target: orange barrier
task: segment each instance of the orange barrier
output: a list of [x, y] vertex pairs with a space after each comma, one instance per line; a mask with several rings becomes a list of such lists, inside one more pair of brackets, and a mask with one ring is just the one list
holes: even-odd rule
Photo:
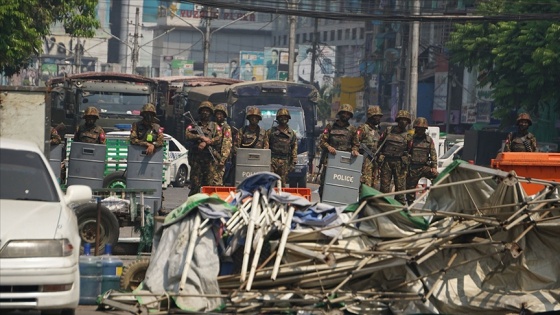
[[[496, 159], [491, 159], [491, 167], [508, 172], [513, 170], [517, 175], [532, 178], [560, 182], [560, 153], [543, 153], [513, 152], [505, 152], [503, 153], [499, 153]], [[527, 193], [527, 194], [531, 195], [536, 193], [544, 188], [544, 185], [529, 183], [522, 183], [522, 185]]]
[[[230, 196], [230, 192], [235, 192], [237, 187], [221, 186], [204, 186], [201, 188], [201, 192], [209, 195], [216, 194], [220, 199], [225, 200]], [[302, 196], [311, 202], [311, 192], [310, 188], [283, 188], [282, 191], [290, 193], [294, 195]], [[277, 192], [278, 190], [276, 187], [275, 189]]]

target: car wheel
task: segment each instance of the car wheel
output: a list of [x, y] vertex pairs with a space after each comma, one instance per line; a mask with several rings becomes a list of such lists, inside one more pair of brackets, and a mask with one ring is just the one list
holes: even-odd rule
[[106, 176], [103, 180], [103, 188], [126, 188], [126, 175], [125, 171], [116, 171]]
[[179, 187], [181, 188], [185, 186], [187, 178], [187, 169], [185, 165], [181, 165], [176, 175], [175, 182], [174, 180], [174, 185], [175, 187]]
[[[83, 244], [88, 243], [95, 244], [97, 227], [97, 204], [93, 203], [89, 203], [77, 207], [75, 211], [78, 222], [79, 233], [82, 241], [81, 251], [83, 254]], [[117, 244], [119, 235], [119, 223], [115, 215], [108, 209], [104, 206], [101, 205], [100, 209], [101, 213], [101, 219], [99, 229], [100, 232], [98, 252], [102, 254], [106, 244], [111, 244], [114, 246]], [[93, 250], [96, 246], [92, 246]]]
[[149, 259], [140, 259], [142, 260], [137, 260], [131, 263], [125, 267], [121, 276], [120, 281], [121, 289], [128, 291], [134, 291], [140, 284], [145, 278], [145, 275], [149, 265]]

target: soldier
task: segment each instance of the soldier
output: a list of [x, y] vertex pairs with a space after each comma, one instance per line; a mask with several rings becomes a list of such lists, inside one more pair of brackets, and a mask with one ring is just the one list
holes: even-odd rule
[[[342, 104], [337, 114], [338, 117], [332, 125], [328, 124], [320, 137], [319, 144], [319, 148], [323, 150], [320, 161], [321, 169], [324, 169], [327, 163], [328, 158], [327, 153], [335, 155], [337, 150], [342, 151], [351, 152], [353, 156], [358, 156], [359, 142], [357, 136], [356, 127], [349, 124], [349, 119], [353, 117], [353, 109], [351, 105], [347, 104]], [[323, 189], [326, 171], [321, 172], [319, 192], [321, 198]]]
[[147, 103], [142, 108], [140, 114], [142, 118], [141, 122], [136, 122], [132, 124], [130, 136], [130, 143], [133, 145], [137, 145], [146, 147], [146, 155], [150, 155], [154, 153], [155, 149], [163, 147], [164, 143], [164, 139], [163, 132], [160, 126], [157, 122], [155, 106], [153, 104]]
[[[438, 176], [437, 167], [437, 154], [433, 140], [426, 132], [428, 125], [426, 118], [418, 117], [413, 124], [414, 130], [414, 135], [408, 146], [411, 159], [406, 181], [406, 189], [414, 189], [422, 176], [431, 180]], [[409, 204], [415, 201], [415, 193], [408, 193], [406, 197]]]
[[259, 108], [252, 106], [247, 107], [247, 111], [246, 118], [249, 122], [249, 125], [241, 128], [239, 130], [236, 141], [236, 148], [254, 148], [261, 149], [265, 148], [264, 143], [265, 134], [266, 130], [260, 127], [258, 123], [262, 118], [261, 112]]
[[[407, 131], [407, 127], [411, 122], [410, 113], [405, 110], [399, 110], [396, 118], [397, 126], [393, 128], [389, 128], [380, 136], [381, 147], [377, 158], [377, 162], [379, 166], [380, 176], [380, 191], [388, 194], [391, 190], [391, 180], [393, 180], [395, 187], [395, 191], [401, 191], [405, 189], [407, 169], [410, 162], [410, 158], [407, 151], [407, 146], [412, 137]], [[405, 196], [396, 194], [395, 199], [405, 205]]]
[[[216, 165], [220, 155], [215, 151], [215, 146], [222, 142], [222, 129], [217, 123], [210, 120], [214, 110], [212, 103], [208, 101], [204, 101], [199, 106], [198, 110], [199, 118], [199, 122], [192, 122], [186, 129], [186, 140], [193, 143], [189, 152], [189, 161], [191, 165], [191, 187], [189, 195], [199, 193], [202, 186], [212, 185], [216, 170]], [[197, 131], [200, 130], [202, 134]]]
[[526, 113], [520, 113], [517, 119], [518, 131], [514, 133], [509, 133], [506, 139], [504, 150], [504, 152], [537, 152], [537, 144], [535, 136], [532, 133], [528, 132], [528, 127], [532, 125], [532, 121], [530, 115]]
[[77, 130], [74, 135], [73, 141], [78, 142], [90, 143], [99, 144], [105, 144], [106, 140], [106, 136], [104, 130], [100, 127], [96, 125], [96, 122], [99, 118], [99, 113], [97, 107], [89, 106], [84, 112], [83, 119], [85, 119], [85, 124], [79, 126]]
[[361, 183], [373, 187], [377, 171], [375, 163], [375, 157], [367, 155], [363, 147], [364, 145], [370, 152], [374, 153], [377, 151], [380, 135], [380, 130], [379, 125], [381, 118], [383, 115], [380, 106], [369, 106], [367, 113], [367, 121], [358, 128], [357, 133], [357, 137], [360, 144], [360, 154], [366, 154], [363, 163], [362, 170]]
[[213, 179], [213, 186], [223, 186], [224, 175], [225, 171], [225, 166], [226, 162], [230, 157], [232, 146], [232, 133], [231, 128], [226, 121], [227, 115], [226, 104], [222, 103], [215, 106], [214, 111], [214, 116], [215, 116], [217, 125], [221, 128], [222, 134], [222, 138], [221, 142], [216, 145], [215, 149], [220, 155], [215, 157], [218, 159], [218, 163], [216, 164], [216, 168], [215, 175]]
[[280, 108], [276, 114], [276, 121], [278, 122], [278, 126], [274, 126], [266, 132], [264, 146], [266, 148], [270, 148], [271, 152], [271, 161], [272, 171], [281, 177], [282, 185], [285, 187], [288, 181], [288, 173], [294, 170], [297, 162], [297, 137], [295, 132], [288, 125], [288, 121], [292, 118], [287, 108]]
[[59, 144], [62, 142], [61, 137], [58, 133], [57, 129], [53, 127], [51, 127], [50, 138], [50, 144], [54, 146]]

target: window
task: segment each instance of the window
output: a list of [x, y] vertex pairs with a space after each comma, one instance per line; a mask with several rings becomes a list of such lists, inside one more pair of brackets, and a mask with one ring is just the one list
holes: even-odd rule
[[352, 30], [352, 38], [353, 40], [357, 39], [357, 30], [358, 29], [354, 28]]
[[337, 40], [342, 40], [342, 30], [339, 29], [337, 32]]
[[287, 35], [284, 35], [283, 38], [283, 45], [287, 45]]
[[307, 33], [303, 33], [302, 43], [308, 42], [307, 41]]
[[364, 39], [365, 28], [364, 30], [364, 28], [360, 28], [360, 37], [358, 38], [363, 39]]
[[328, 39], [328, 33], [329, 32], [325, 31], [323, 33], [323, 42], [326, 42]]
[[331, 30], [330, 35], [330, 40], [333, 41], [335, 40], [335, 30]]
[[296, 34], [296, 43], [299, 44], [300, 42], [300, 34]]
[[350, 38], [350, 29], [346, 29], [345, 31], [345, 35], [344, 39], [347, 40], [351, 39]]

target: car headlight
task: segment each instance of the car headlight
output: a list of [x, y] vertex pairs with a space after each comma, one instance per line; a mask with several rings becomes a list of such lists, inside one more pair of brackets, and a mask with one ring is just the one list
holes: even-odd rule
[[0, 253], [0, 258], [21, 258], [44, 257], [63, 257], [72, 255], [72, 252], [74, 247], [68, 239], [60, 239], [56, 240], [12, 240], [7, 243]]

